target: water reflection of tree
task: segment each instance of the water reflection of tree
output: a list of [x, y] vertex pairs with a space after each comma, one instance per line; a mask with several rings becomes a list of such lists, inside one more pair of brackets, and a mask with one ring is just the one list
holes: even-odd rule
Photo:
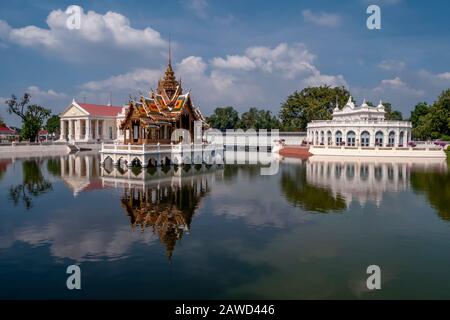
[[305, 166], [294, 166], [291, 170], [284, 170], [282, 173], [280, 182], [282, 191], [289, 202], [295, 206], [298, 206], [308, 211], [319, 212], [325, 213], [342, 211], [346, 208], [346, 204], [343, 198], [338, 195], [335, 198], [328, 189], [314, 186], [307, 183]]
[[54, 176], [59, 177], [61, 176], [61, 159], [48, 159], [47, 162], [47, 171]]
[[225, 182], [233, 182], [238, 176], [240, 173], [243, 177], [247, 177], [251, 180], [261, 175], [261, 166], [259, 165], [252, 165], [244, 164], [246, 165], [232, 164], [226, 164], [225, 166], [224, 164], [223, 178]]
[[143, 189], [137, 188], [126, 188], [121, 200], [122, 206], [126, 211], [129, 217], [132, 228], [140, 226], [142, 230], [149, 228], [158, 236], [161, 242], [165, 245], [167, 254], [170, 260], [172, 256], [176, 243], [182, 239], [184, 233], [190, 230], [192, 218], [198, 206], [200, 201], [208, 193], [208, 183], [200, 179], [187, 184], [176, 187], [169, 186], [156, 187]]
[[437, 171], [431, 172], [419, 171], [411, 172], [411, 186], [415, 192], [425, 194], [429, 202], [437, 211], [439, 217], [450, 222], [450, 174]]
[[37, 197], [51, 190], [52, 188], [52, 184], [44, 178], [40, 168], [42, 161], [34, 160], [26, 160], [22, 162], [23, 183], [15, 186], [11, 186], [9, 190], [9, 197], [13, 202], [16, 206], [21, 200], [27, 209], [29, 209], [33, 206], [32, 201], [33, 197]]

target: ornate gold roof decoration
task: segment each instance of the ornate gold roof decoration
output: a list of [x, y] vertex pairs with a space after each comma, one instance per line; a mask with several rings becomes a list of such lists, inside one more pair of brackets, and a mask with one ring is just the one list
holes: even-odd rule
[[168, 64], [163, 78], [159, 80], [157, 89], [157, 93], [161, 95], [166, 96], [168, 101], [173, 102], [174, 95], [182, 95], [181, 78], [179, 83], [176, 79], [174, 71], [173, 70], [171, 62], [171, 47], [169, 42], [169, 51]]

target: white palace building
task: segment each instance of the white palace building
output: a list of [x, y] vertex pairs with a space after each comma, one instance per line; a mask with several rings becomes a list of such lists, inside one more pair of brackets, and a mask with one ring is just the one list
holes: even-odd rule
[[96, 104], [82, 103], [73, 100], [69, 106], [60, 114], [60, 126], [61, 130], [60, 137], [60, 141], [68, 141], [72, 143], [101, 142], [112, 142], [120, 137], [120, 132], [118, 129], [118, 121], [122, 120], [121, 115], [124, 109], [124, 106], [100, 105]]
[[413, 147], [408, 144], [411, 139], [411, 134], [412, 126], [410, 121], [394, 121], [385, 119], [385, 109], [382, 103], [375, 107], [370, 106], [364, 101], [360, 107], [354, 105], [351, 96], [346, 105], [340, 110], [337, 104], [332, 113], [332, 120], [313, 120], [307, 126], [307, 141], [310, 145], [309, 152], [315, 155], [372, 156], [442, 157], [445, 157], [445, 153], [439, 148], [433, 146], [421, 147]]

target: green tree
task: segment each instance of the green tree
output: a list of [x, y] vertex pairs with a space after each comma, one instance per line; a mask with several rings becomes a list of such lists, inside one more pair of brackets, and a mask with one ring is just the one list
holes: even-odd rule
[[245, 130], [250, 129], [257, 129], [255, 130], [264, 129], [280, 129], [280, 123], [276, 116], [271, 113], [271, 111], [265, 110], [259, 110], [255, 108], [250, 108], [249, 111], [245, 112], [242, 114], [238, 124], [238, 127]]
[[49, 119], [48, 117], [45, 128], [49, 133], [49, 134], [58, 133], [60, 132], [60, 119], [58, 115], [52, 115]]
[[411, 119], [413, 126], [413, 136], [417, 139], [424, 139], [433, 138], [431, 139], [445, 138], [450, 135], [450, 88], [442, 92], [434, 104], [428, 107], [425, 102], [417, 105], [411, 115]]
[[420, 102], [415, 106], [413, 111], [411, 111], [411, 115], [410, 119], [412, 124], [413, 129], [417, 127], [419, 124], [419, 119], [429, 113], [430, 109], [430, 106], [425, 102]]
[[211, 116], [207, 118], [207, 122], [209, 123], [212, 128], [223, 130], [228, 129], [232, 129], [236, 128], [239, 120], [239, 114], [233, 107], [229, 106], [227, 107], [220, 107], [216, 108]]
[[388, 120], [403, 120], [403, 116], [401, 112], [396, 110], [393, 110], [391, 103], [387, 102], [383, 102], [383, 107], [384, 105], [386, 113], [385, 115], [385, 119]]
[[5, 127], [6, 125], [6, 124], [1, 116], [0, 117], [0, 127]]
[[434, 123], [434, 129], [439, 133], [439, 137], [443, 135], [450, 135], [450, 89], [446, 89], [448, 90], [443, 91], [436, 102], [432, 105], [432, 112], [431, 112]]
[[282, 105], [279, 115], [282, 125], [285, 130], [306, 130], [307, 123], [313, 120], [322, 120], [331, 119], [331, 114], [337, 100], [341, 108], [348, 101], [350, 94], [348, 90], [342, 87], [319, 86], [321, 87], [309, 87], [304, 89], [300, 92], [296, 91], [288, 97], [286, 101]]
[[8, 112], [11, 114], [15, 114], [20, 117], [22, 122], [21, 138], [32, 141], [36, 141], [39, 131], [42, 127], [44, 122], [50, 115], [50, 110], [34, 104], [30, 104], [30, 100], [31, 96], [26, 92], [20, 102], [15, 95], [12, 95], [10, 99], [5, 102], [8, 106]]

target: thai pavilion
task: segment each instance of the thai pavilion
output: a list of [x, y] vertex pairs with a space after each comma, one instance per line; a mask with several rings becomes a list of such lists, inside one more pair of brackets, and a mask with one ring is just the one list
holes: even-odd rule
[[406, 147], [411, 137], [412, 126], [410, 121], [400, 121], [386, 120], [385, 115], [386, 111], [382, 103], [375, 107], [371, 107], [364, 101], [362, 105], [358, 107], [354, 104], [351, 96], [346, 104], [341, 110], [337, 104], [332, 113], [332, 120], [314, 120], [307, 125], [307, 141], [314, 146], [335, 146], [358, 147]]
[[120, 122], [118, 140], [122, 136], [124, 144], [153, 144], [157, 143], [166, 144], [170, 144], [172, 132], [176, 129], [184, 129], [188, 130], [192, 141], [194, 137], [194, 122], [199, 121], [203, 127], [207, 127], [206, 121], [198, 108], [195, 107], [192, 102], [190, 92], [184, 94], [181, 84], [181, 79], [177, 82], [171, 63], [170, 54], [169, 57], [169, 62], [163, 78], [159, 80], [156, 93], [152, 89], [148, 97], [142, 96], [138, 99], [131, 100], [129, 104], [118, 117]]

